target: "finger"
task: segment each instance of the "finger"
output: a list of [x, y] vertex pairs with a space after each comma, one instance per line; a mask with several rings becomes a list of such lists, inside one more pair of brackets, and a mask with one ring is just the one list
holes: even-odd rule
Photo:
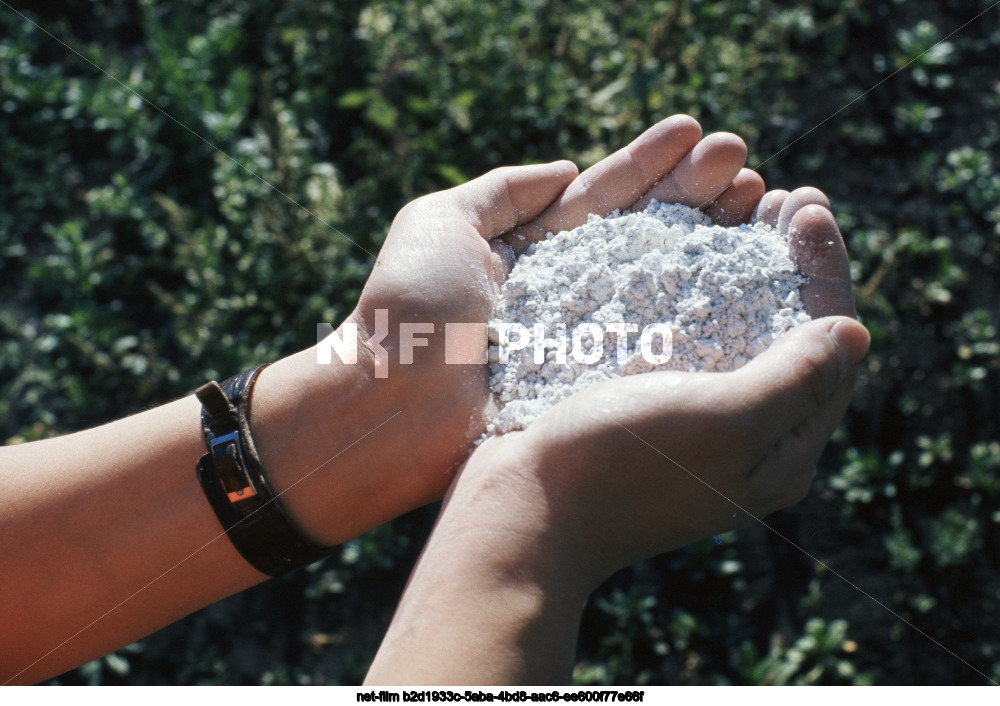
[[789, 231], [789, 245], [791, 258], [808, 280], [800, 289], [800, 294], [807, 312], [813, 318], [837, 315], [856, 317], [848, 257], [844, 243], [834, 218], [830, 211], [820, 205], [812, 204], [799, 209], [791, 221]]
[[507, 279], [516, 261], [516, 255], [512, 247], [502, 238], [496, 238], [490, 241], [491, 254], [490, 258], [489, 277], [494, 289], [494, 295], [498, 297], [503, 284]]
[[738, 136], [728, 133], [716, 133], [703, 139], [667, 174], [635, 204], [634, 210], [642, 209], [653, 199], [666, 203], [677, 203], [698, 208], [708, 205], [723, 193], [732, 183], [744, 165], [747, 155], [746, 145]]
[[523, 250], [528, 244], [543, 239], [546, 233], [568, 230], [585, 223], [589, 213], [604, 216], [617, 209], [629, 209], [636, 199], [675, 167], [694, 148], [701, 136], [701, 127], [692, 117], [684, 115], [676, 115], [657, 123], [628, 145], [582, 173], [550, 207], [535, 221], [518, 229], [507, 241], [517, 250]]
[[438, 208], [457, 213], [477, 230], [484, 239], [491, 239], [535, 218], [577, 177], [577, 167], [570, 161], [559, 161], [548, 164], [516, 167], [501, 167], [467, 183], [431, 197]]
[[777, 189], [766, 193], [755, 208], [751, 216], [751, 223], [763, 223], [775, 227], [777, 226], [781, 208], [785, 200], [789, 195], [788, 191], [781, 189]]
[[801, 187], [792, 192], [784, 200], [781, 207], [777, 223], [777, 230], [783, 235], [787, 235], [788, 229], [795, 214], [804, 207], [811, 204], [818, 204], [829, 210], [831, 204], [823, 192], [812, 187]]
[[870, 339], [867, 330], [855, 320], [845, 317], [831, 317], [807, 323], [792, 329], [761, 355], [733, 374], [739, 383], [734, 389], [739, 392], [734, 407], [745, 421], [741, 441], [750, 449], [756, 449], [762, 454], [792, 430], [834, 401], [842, 385], [850, 386], [852, 370], [867, 352]]
[[727, 227], [735, 226], [748, 221], [752, 212], [765, 193], [765, 187], [763, 179], [754, 171], [743, 168], [726, 191], [705, 210], [707, 214], [715, 224]]

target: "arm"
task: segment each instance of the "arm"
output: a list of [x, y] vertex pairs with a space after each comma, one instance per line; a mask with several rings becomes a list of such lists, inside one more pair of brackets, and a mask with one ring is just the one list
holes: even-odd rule
[[[442, 366], [443, 336], [431, 337], [431, 348], [412, 365], [399, 365], [399, 322], [430, 322], [442, 334], [444, 321], [486, 322], [499, 260], [487, 240], [538, 215], [577, 173], [571, 164], [559, 164], [498, 170], [459, 188], [417, 200], [398, 215], [350, 322], [359, 325], [359, 342], [369, 338], [375, 309], [389, 309], [389, 375], [377, 378], [373, 352], [359, 344], [357, 364], [318, 365], [312, 348], [265, 368], [252, 392], [251, 425], [264, 472], [295, 524], [317, 544], [332, 546], [443, 495], [472, 440], [481, 434], [492, 407], [485, 372], [478, 366]], [[266, 579], [245, 563], [226, 538], [196, 479], [195, 464], [205, 451], [200, 425], [200, 403], [192, 396], [132, 417], [67, 437], [0, 449], [0, 534], [5, 540], [0, 562], [0, 684], [34, 682], [59, 673], [130, 642], [204, 606]]]
[[[0, 592], [5, 606], [0, 614], [0, 681], [32, 682], [60, 672], [141, 637], [201, 607], [264, 580], [231, 546], [202, 492], [193, 468], [205, 449], [200, 424], [200, 404], [193, 396], [101, 427], [60, 438], [0, 449], [0, 468], [5, 490], [0, 509], [0, 530], [6, 547], [0, 558]], [[254, 434], [268, 477], [278, 493], [290, 488], [281, 501], [305, 533], [319, 543], [332, 546], [414, 506], [412, 490], [389, 482], [394, 460], [391, 439], [398, 439], [399, 409], [390, 395], [379, 395], [361, 366], [317, 366], [313, 350], [280, 361], [263, 372], [251, 398]]]

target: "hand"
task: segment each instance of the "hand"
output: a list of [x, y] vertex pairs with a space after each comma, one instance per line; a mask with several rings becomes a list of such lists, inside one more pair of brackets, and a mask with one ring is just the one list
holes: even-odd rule
[[525, 431], [494, 438], [479, 447], [456, 479], [365, 683], [428, 684], [568, 684], [579, 622], [588, 594], [619, 567], [709, 535], [740, 527], [801, 499], [809, 488], [817, 458], [848, 403], [856, 365], [867, 351], [868, 332], [849, 317], [820, 318], [795, 329], [747, 366], [730, 373], [650, 372], [593, 386], [562, 402]]
[[[396, 515], [442, 497], [471, 443], [480, 436], [496, 410], [488, 385], [485, 365], [445, 364], [445, 325], [452, 323], [483, 323], [482, 345], [485, 351], [485, 326], [509, 265], [510, 252], [496, 237], [534, 218], [559, 195], [578, 173], [570, 161], [545, 165], [498, 169], [457, 188], [423, 197], [405, 206], [394, 221], [350, 321], [358, 325], [360, 342], [375, 333], [378, 309], [387, 312], [388, 334], [380, 345], [386, 349], [388, 366], [383, 379], [376, 376], [374, 354], [361, 344], [358, 351], [366, 358], [358, 373], [365, 376], [371, 398], [380, 400], [387, 409], [402, 412], [393, 422], [392, 433], [380, 435], [394, 476], [385, 485], [386, 491], [398, 496]], [[426, 324], [429, 330], [415, 335], [428, 343], [414, 352], [411, 364], [400, 364], [401, 324]]]

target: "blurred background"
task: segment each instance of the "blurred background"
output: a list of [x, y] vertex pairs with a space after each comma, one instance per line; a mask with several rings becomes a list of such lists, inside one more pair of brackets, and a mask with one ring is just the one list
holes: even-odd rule
[[[569, 158], [586, 168], [670, 113], [689, 112], [709, 131], [741, 134], [769, 189], [813, 185], [828, 193], [848, 244], [860, 314], [874, 342], [852, 408], [821, 461], [813, 493], [803, 504], [767, 520], [803, 552], [762, 527], [720, 536], [620, 572], [592, 598], [582, 627], [574, 679], [578, 684], [981, 684], [1000, 679], [1000, 278], [1000, 9], [990, 0], [816, 0], [807, 3], [758, 0], [513, 0], [349, 1], [341, 0], [4, 0], [29, 18], [0, 5], [0, 442], [19, 443], [89, 427], [189, 393], [199, 384], [314, 344], [316, 322], [337, 323], [352, 309], [372, 260], [306, 209], [376, 253], [394, 213], [411, 198], [463, 182], [496, 166]], [[341, 684], [361, 681], [434, 516], [432, 506], [349, 542], [326, 561], [236, 596], [53, 681], [65, 684]], [[139, 100], [132, 90], [162, 107], [176, 122]]]

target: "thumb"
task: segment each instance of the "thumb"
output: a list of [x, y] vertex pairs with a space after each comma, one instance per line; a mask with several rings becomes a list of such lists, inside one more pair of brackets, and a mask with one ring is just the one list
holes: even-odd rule
[[752, 472], [762, 505], [769, 512], [797, 503], [805, 497], [811, 485], [815, 467], [826, 444], [847, 409], [855, 380], [855, 367], [867, 352], [870, 340], [867, 330], [853, 318], [830, 317], [813, 321], [791, 331], [767, 351], [742, 369], [750, 377], [761, 402], [758, 419], [764, 420], [758, 438], [760, 457]]
[[547, 164], [527, 166], [497, 168], [482, 176], [467, 183], [449, 190], [442, 194], [480, 234], [485, 239], [490, 240], [534, 218], [555, 200], [577, 175], [577, 167], [571, 162], [564, 160]]
[[854, 383], [854, 369], [867, 353], [870, 341], [867, 329], [855, 320], [847, 317], [825, 317], [795, 328], [782, 337], [770, 348], [735, 374], [742, 378], [741, 387], [747, 400], [765, 422], [759, 441], [769, 446], [798, 425], [822, 411], [829, 410], [839, 420], [845, 409]]

